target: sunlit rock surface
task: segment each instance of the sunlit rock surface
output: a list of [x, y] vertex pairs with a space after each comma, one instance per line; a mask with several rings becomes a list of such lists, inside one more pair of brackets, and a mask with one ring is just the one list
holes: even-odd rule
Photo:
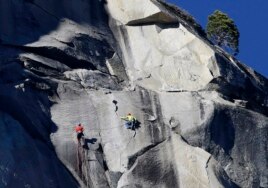
[[[0, 187], [118, 187], [145, 188], [149, 187], [164, 188], [183, 187], [187, 188], [204, 187], [268, 187], [267, 161], [268, 97], [268, 84], [267, 79], [241, 63], [218, 47], [214, 46], [206, 39], [200, 26], [187, 14], [175, 7], [158, 0], [110, 0], [106, 2], [99, 0], [86, 1], [82, 0], [47, 0], [0, 0], [0, 133], [1, 137], [0, 150]], [[81, 122], [85, 126], [86, 145], [79, 148], [73, 126]], [[139, 120], [135, 130], [126, 129], [120, 117], [125, 116], [129, 111]]]

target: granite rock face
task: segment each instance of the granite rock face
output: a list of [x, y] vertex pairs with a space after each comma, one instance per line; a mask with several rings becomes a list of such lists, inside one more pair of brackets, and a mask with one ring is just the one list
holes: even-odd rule
[[[14, 0], [8, 1], [0, 0], [0, 128], [1, 132], [0, 155], [0, 187], [102, 187], [135, 188], [212, 187], [268, 187], [268, 148], [268, 80], [229, 55], [220, 48], [211, 44], [205, 37], [203, 30], [192, 17], [178, 8], [159, 0], [109, 0], [105, 1], [65, 0]], [[85, 128], [85, 146], [78, 146], [73, 126], [81, 122]], [[134, 130], [126, 129], [120, 116], [125, 116], [129, 111], [139, 120]]]

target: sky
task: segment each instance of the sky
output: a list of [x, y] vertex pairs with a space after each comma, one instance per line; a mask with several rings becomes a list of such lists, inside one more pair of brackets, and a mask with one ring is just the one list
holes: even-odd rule
[[237, 57], [241, 62], [251, 67], [255, 70], [263, 75], [268, 79], [268, 11], [268, 0], [168, 0], [166, 1], [177, 5], [192, 15], [196, 20], [205, 29], [207, 23], [207, 19], [208, 15], [212, 14], [217, 9], [229, 15], [229, 17], [233, 19], [239, 30], [240, 34], [240, 43], [239, 48], [240, 52]]

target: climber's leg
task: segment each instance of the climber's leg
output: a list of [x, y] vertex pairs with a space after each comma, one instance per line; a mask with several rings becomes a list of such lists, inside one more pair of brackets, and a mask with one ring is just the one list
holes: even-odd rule
[[[84, 138], [84, 134], [81, 132], [77, 134], [77, 136], [78, 144], [81, 145], [81, 139]], [[83, 144], [83, 143], [82, 142], [82, 144]]]
[[131, 124], [131, 129], [134, 130], [135, 130], [135, 126], [136, 122], [134, 121], [132, 121]]
[[131, 122], [127, 121], [125, 124], [125, 126], [127, 129], [131, 128]]

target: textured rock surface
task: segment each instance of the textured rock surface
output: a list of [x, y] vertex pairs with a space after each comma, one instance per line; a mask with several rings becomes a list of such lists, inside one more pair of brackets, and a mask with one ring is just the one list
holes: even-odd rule
[[[161, 9], [149, 1], [136, 0], [129, 3], [126, 1], [117, 1], [109, 0], [107, 6], [112, 18], [111, 23], [114, 34], [116, 36], [122, 51], [124, 61], [130, 80], [136, 84], [153, 89], [168, 91], [189, 90], [197, 90], [202, 88], [211, 81], [213, 77], [207, 64], [213, 64], [215, 60], [214, 54], [212, 49], [198, 38], [186, 30], [185, 27], [178, 22], [174, 23], [174, 18], [167, 14], [165, 15], [173, 21], [164, 23], [161, 20], [157, 19], [144, 25], [144, 21], [139, 21], [141, 16], [145, 19], [158, 13], [164, 14]], [[129, 26], [123, 23], [136, 21], [135, 26]], [[132, 6], [133, 3], [140, 6]]]
[[[1, 136], [0, 151], [0, 187], [129, 187], [133, 188], [150, 187], [163, 188], [183, 187], [187, 188], [204, 187], [268, 187], [267, 135], [268, 131], [268, 80], [207, 41], [199, 26], [191, 17], [180, 10], [159, 0], [109, 0], [105, 1], [63, 0], [14, 0], [8, 1], [0, 0], [0, 132]], [[132, 112], [140, 122], [135, 130], [126, 130], [120, 116], [124, 116], [128, 112]], [[84, 147], [78, 147], [73, 127], [80, 122], [85, 126], [86, 143]]]

